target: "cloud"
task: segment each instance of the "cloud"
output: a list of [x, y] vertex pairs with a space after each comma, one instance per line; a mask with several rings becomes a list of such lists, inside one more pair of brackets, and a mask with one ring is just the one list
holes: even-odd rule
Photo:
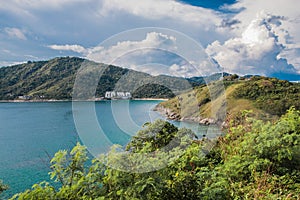
[[[273, 31], [277, 34], [278, 38], [282, 43], [286, 45], [291, 44], [300, 44], [300, 15], [299, 13], [300, 1], [296, 0], [279, 0], [275, 1], [271, 0], [259, 0], [255, 1], [251, 0], [241, 0], [234, 4], [229, 6], [228, 9], [234, 10], [235, 9], [242, 10], [232, 17], [232, 20], [238, 20], [241, 22], [235, 26], [235, 30], [238, 34], [242, 33], [252, 20], [256, 18], [257, 13], [261, 12], [268, 13], [274, 16], [279, 16], [285, 19], [281, 21], [281, 26], [273, 29]], [[285, 33], [281, 31], [283, 29], [290, 34], [288, 39]]]
[[[281, 23], [277, 25], [270, 23], [272, 31], [275, 34], [278, 41], [284, 48], [281, 49], [279, 54], [277, 54], [277, 60], [286, 60], [286, 62], [294, 67], [296, 71], [300, 72], [300, 59], [299, 61], [300, 53], [300, 15], [299, 13], [300, 1], [296, 0], [279, 0], [275, 1], [271, 0], [259, 0], [255, 1], [251, 0], [241, 0], [237, 1], [237, 3], [226, 7], [230, 10], [237, 10], [238, 12], [232, 17], [230, 17], [230, 20], [237, 20], [241, 23], [234, 24], [230, 27], [232, 32], [236, 33], [236, 37], [239, 37], [246, 29], [256, 16], [260, 12], [264, 13], [268, 13], [273, 16], [277, 16], [277, 18], [272, 18], [273, 22]], [[291, 66], [288, 66], [288, 69], [291, 69]], [[272, 71], [271, 67], [269, 71]]]
[[27, 40], [27, 38], [23, 32], [23, 31], [17, 28], [13, 28], [7, 27], [5, 29], [4, 27], [4, 32], [10, 37], [12, 38], [16, 38], [22, 40]]
[[50, 0], [52, 1], [46, 0], [38, 0], [40, 1], [32, 0], [21, 0], [23, 1], [15, 0], [11, 0], [9, 1], [1, 1], [0, 8], [0, 9], [5, 10], [17, 10], [15, 9], [23, 10], [42, 9], [50, 9], [48, 8], [54, 9], [63, 8], [63, 6], [72, 4], [77, 3], [81, 3], [86, 2], [91, 0]]
[[117, 44], [106, 47], [98, 46], [96, 52], [94, 48], [89, 50], [90, 54], [86, 58], [99, 62], [109, 63], [152, 74], [153, 75], [163, 74], [184, 77], [201, 76], [210, 74], [216, 72], [221, 72], [216, 67], [215, 63], [212, 63], [207, 56], [204, 49], [201, 49], [198, 43], [184, 35], [173, 32], [169, 34], [158, 32], [148, 32], [144, 39], [132, 41], [128, 40], [116, 43]]
[[176, 37], [170, 36], [160, 33], [155, 32], [151, 32], [146, 35], [145, 39], [138, 41], [128, 41], [130, 40], [119, 42], [115, 45], [107, 47], [107, 48], [99, 46], [91, 49], [89, 49], [89, 53], [87, 56], [87, 58], [95, 61], [107, 63], [112, 63], [119, 62], [122, 56], [126, 56], [126, 54], [134, 54], [131, 56], [136, 57], [139, 55], [144, 55], [150, 52], [154, 49], [162, 49], [168, 51], [173, 51], [176, 47]]
[[191, 65], [184, 65], [172, 64], [174, 65], [170, 66], [169, 70], [169, 74], [180, 77], [190, 77], [197, 76], [199, 74], [197, 70]]
[[[206, 59], [204, 49], [200, 50], [193, 47], [198, 46], [192, 41], [193, 44], [183, 44], [187, 47], [178, 46], [185, 38], [181, 35], [173, 36], [173, 35], [154, 31], [145, 33], [145, 37], [140, 39], [119, 41], [114, 44], [109, 43], [109, 45], [105, 44], [90, 48], [85, 48], [79, 45], [50, 45], [49, 48], [62, 51], [72, 51], [83, 54], [87, 59], [102, 63], [117, 65], [138, 71], [149, 73], [153, 75], [157, 75], [162, 74], [185, 77], [198, 76], [211, 73], [214, 69], [210, 67], [213, 65]], [[124, 34], [132, 36], [135, 31]], [[139, 33], [137, 37], [142, 37]], [[182, 51], [186, 54], [181, 54]], [[191, 42], [189, 39], [187, 42]]]
[[136, 0], [103, 0], [103, 6], [101, 10], [101, 15], [109, 15], [112, 13], [116, 13], [120, 11], [124, 11], [136, 16], [142, 17], [150, 19], [165, 19], [167, 18], [180, 21], [183, 21], [190, 24], [191, 23], [198, 26], [208, 25], [209, 26], [213, 26], [221, 22], [221, 18], [218, 12], [212, 10], [180, 3], [181, 2], [170, 0], [142, 0], [144, 1]]
[[[211, 10], [184, 4], [178, 1], [168, 0], [145, 0], [141, 1], [131, 0], [126, 1], [122, 0], [118, 1], [114, 0], [64, 0], [60, 1], [56, 0], [52, 1], [40, 0], [42, 1], [26, 0], [22, 1], [16, 0], [2, 1], [0, 5], [1, 19], [15, 27], [22, 27], [28, 31], [26, 45], [19, 42], [8, 41], [6, 37], [1, 37], [0, 46], [6, 49], [22, 54], [31, 54], [41, 59], [45, 59], [57, 56], [78, 56], [78, 54], [86, 55], [91, 51], [97, 51], [92, 47], [114, 35], [127, 30], [144, 27], [162, 27], [182, 32], [188, 35], [204, 45], [214, 41], [214, 37], [218, 38], [223, 37], [227, 39], [228, 36], [221, 35], [215, 31], [215, 27], [222, 21], [222, 14]], [[19, 57], [20, 62], [25, 58]], [[55, 49], [59, 51], [53, 51]]]
[[20, 62], [6, 61], [0, 61], [0, 67], [4, 67], [11, 66], [19, 64], [22, 64], [24, 62]]
[[[224, 71], [241, 74], [254, 74], [271, 75], [278, 72], [295, 73], [296, 69], [288, 63], [286, 59], [280, 57], [280, 53], [284, 51], [285, 47], [279, 39], [278, 35], [283, 18], [277, 16], [261, 13], [253, 20], [252, 20], [239, 37], [232, 38], [226, 41], [222, 44], [217, 40], [207, 47], [206, 52], [216, 60], [224, 69]], [[281, 35], [287, 34], [283, 29]]]
[[[2, 14], [7, 13], [17, 16], [18, 20], [18, 21], [22, 21], [27, 24], [35, 23], [40, 20], [41, 16], [43, 15], [41, 11], [45, 11], [49, 14], [52, 10], [53, 11], [63, 10], [74, 5], [81, 4], [88, 2], [90, 2], [93, 0], [38, 0], [40, 1], [32, 0], [12, 0], [8, 1], [2, 0], [0, 4], [0, 10]], [[68, 13], [73, 11], [70, 9]]]
[[202, 72], [198, 71], [198, 69], [194, 66], [189, 63], [183, 62], [177, 62], [173, 61], [173, 64], [169, 65], [165, 65], [160, 63], [148, 63], [144, 65], [139, 65], [131, 64], [131, 65], [127, 67], [133, 70], [144, 72], [155, 76], [160, 75], [167, 75], [179, 77], [189, 77], [202, 76], [203, 74]]
[[285, 59], [287, 59], [288, 63], [294, 66], [299, 74], [300, 74], [300, 46], [299, 48], [295, 47], [297, 48], [291, 48], [284, 51], [278, 56]]
[[[13, 55], [0, 51], [0, 60], [27, 61], [26, 55], [32, 55], [42, 60], [57, 56], [85, 56], [103, 62], [114, 60], [121, 66], [150, 72], [154, 74], [161, 73], [173, 73], [182, 74], [188, 65], [167, 51], [178, 46], [178, 38], [171, 40], [171, 34], [166, 34], [159, 31], [153, 31], [159, 34], [134, 36], [106, 45], [95, 46], [100, 42], [104, 41], [114, 35], [132, 29], [146, 27], [162, 27], [175, 30], [184, 33], [205, 47], [207, 52], [223, 67], [229, 70], [251, 73], [271, 74], [275, 71], [283, 70], [300, 72], [300, 15], [298, 9], [300, 5], [300, 0], [240, 0], [233, 4], [217, 11], [185, 4], [180, 1], [170, 0], [67, 0], [40, 1], [28, 0], [21, 1], [17, 0], [6, 1], [2, 0], [0, 5], [1, 19], [12, 28], [22, 27], [20, 30], [24, 37], [20, 33], [16, 34], [11, 31], [10, 36], [1, 26], [0, 43], [1, 49], [6, 49], [17, 54]], [[198, 70], [205, 74], [214, 72], [209, 61], [189, 59]], [[261, 11], [270, 14], [271, 18], [265, 18], [266, 25], [260, 25], [253, 22]], [[158, 51], [163, 45], [163, 40], [170, 43], [164, 43], [166, 51]], [[130, 48], [141, 48], [131, 53]], [[185, 52], [189, 52], [191, 48], [186, 48]], [[146, 42], [152, 43], [147, 48]], [[152, 47], [157, 49], [149, 51]], [[226, 9], [233, 12], [225, 12]], [[14, 40], [10, 38], [19, 38]]]
[[138, 40], [134, 41], [128, 40], [124, 41], [120, 41], [116, 44], [108, 47], [98, 46], [90, 48], [84, 48], [83, 46], [76, 44], [72, 45], [66, 44], [68, 45], [58, 45], [56, 44], [52, 45], [48, 45], [47, 47], [54, 50], [67, 51], [71, 51], [82, 54], [88, 58], [94, 61], [106, 63], [112, 63], [119, 59], [123, 56], [127, 54], [133, 53], [142, 54], [148, 54], [146, 53], [153, 50], [150, 49], [162, 49], [171, 51], [175, 48], [176, 50], [176, 37], [170, 36], [160, 33], [155, 32], [151, 32], [146, 34], [146, 38], [142, 40], [138, 41]]
[[158, 32], [148, 32], [144, 39], [138, 40], [129, 40], [118, 42], [117, 44], [107, 47], [99, 46], [88, 50], [89, 54], [87, 56], [88, 59], [98, 62], [102, 62], [116, 65], [129, 68], [133, 70], [140, 71], [154, 75], [164, 74], [168, 75], [183, 76], [190, 76], [195, 75], [195, 70], [187, 69], [186, 65], [187, 61], [186, 61], [178, 55], [176, 53], [178, 48], [177, 43], [177, 38], [173, 36]]
[[[241, 21], [241, 25], [239, 25], [240, 30], [241, 30], [247, 26], [256, 16], [258, 12], [264, 11], [265, 13], [269, 13], [276, 16], [284, 16], [286, 17], [290, 20], [284, 23], [289, 23], [289, 21], [293, 21], [298, 18], [299, 20], [299, 13], [300, 1], [296, 0], [275, 0], [277, 1], [269, 0], [255, 0], [257, 1], [249, 0], [240, 0], [234, 4], [227, 7], [227, 9], [232, 10], [239, 10], [239, 11], [233, 18], [233, 19]], [[289, 29], [288, 28], [285, 24], [284, 27], [285, 29]], [[289, 27], [289, 28], [293, 29], [298, 27]]]
[[86, 54], [87, 52], [87, 48], [86, 50], [83, 46], [79, 45], [70, 45], [66, 44], [68, 45], [48, 45], [48, 47], [54, 50], [67, 51], [72, 51], [78, 53]]

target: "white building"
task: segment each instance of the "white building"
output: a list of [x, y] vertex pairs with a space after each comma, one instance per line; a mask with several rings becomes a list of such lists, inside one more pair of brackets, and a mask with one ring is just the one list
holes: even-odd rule
[[33, 97], [32, 96], [26, 95], [22, 96], [18, 96], [18, 99], [23, 100], [29, 100]]
[[121, 92], [111, 91], [107, 91], [105, 94], [105, 98], [110, 99], [130, 99], [132, 97], [130, 92]]

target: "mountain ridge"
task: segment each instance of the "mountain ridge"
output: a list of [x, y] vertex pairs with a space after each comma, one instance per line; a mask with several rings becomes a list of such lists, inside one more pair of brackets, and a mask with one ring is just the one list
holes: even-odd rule
[[[59, 100], [72, 99], [73, 88], [78, 70], [84, 65], [92, 66], [89, 70], [95, 70], [95, 72], [86, 70], [85, 75], [87, 79], [99, 79], [95, 97], [103, 97], [105, 92], [105, 91], [122, 90], [132, 92], [134, 97], [139, 98], [169, 98], [174, 96], [182, 91], [195, 86], [203, 84], [203, 81], [190, 81], [184, 78], [168, 76], [152, 76], [152, 75], [116, 66], [99, 63], [76, 57], [59, 57], [46, 61], [37, 61], [33, 62], [29, 61], [25, 63], [7, 67], [0, 68], [0, 100], [11, 100], [18, 99], [19, 96], [30, 96], [36, 99], [42, 98], [47, 99], [55, 99]], [[101, 74], [101, 77], [96, 77], [96, 74]]]
[[[0, 100], [16, 100], [20, 98], [35, 100], [47, 100], [51, 99], [60, 100], [71, 100], [73, 96], [73, 89], [78, 71], [86, 67], [84, 75], [88, 82], [94, 80], [93, 85], [87, 85], [80, 90], [89, 90], [89, 87], [94, 87], [96, 79], [99, 79], [95, 94], [87, 93], [78, 94], [80, 99], [90, 97], [90, 99], [103, 97], [106, 91], [111, 91], [115, 90], [132, 92], [134, 98], [160, 98], [169, 99], [185, 91], [201, 85], [203, 85], [229, 75], [228, 73], [218, 73], [205, 77], [192, 77], [186, 78], [167, 75], [161, 75], [153, 76], [149, 74], [117, 66], [94, 62], [83, 58], [75, 57], [58, 57], [45, 61], [29, 61], [25, 63], [0, 68]], [[83, 85], [88, 83], [82, 83]], [[85, 95], [88, 97], [83, 97]]]

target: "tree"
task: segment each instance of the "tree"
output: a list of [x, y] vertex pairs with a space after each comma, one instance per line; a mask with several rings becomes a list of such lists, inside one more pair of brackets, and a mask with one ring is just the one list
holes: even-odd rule
[[93, 160], [92, 165], [88, 169], [85, 165], [87, 158], [87, 152], [85, 147], [77, 143], [77, 145], [69, 152], [65, 150], [58, 151], [55, 155], [51, 161], [51, 168], [52, 170], [49, 174], [52, 179], [60, 183], [61, 187], [57, 189], [53, 186], [46, 182], [39, 183], [32, 186], [32, 189], [16, 195], [11, 198], [13, 199], [43, 199], [47, 200], [58, 199], [95, 199], [101, 196], [102, 190], [102, 186], [101, 186], [103, 175], [104, 166], [97, 160]]
[[232, 198], [237, 197], [255, 199], [298, 199], [300, 192], [300, 112], [295, 110], [295, 108], [292, 108], [276, 122], [266, 122], [249, 118], [239, 119], [239, 123], [234, 124], [229, 130], [226, 136], [219, 138], [219, 143], [218, 148], [222, 155], [223, 163], [215, 168], [220, 174], [219, 178], [225, 179], [228, 185], [228, 189], [232, 195]]
[[134, 152], [138, 152], [145, 147], [147, 143], [151, 146], [149, 150], [151, 152], [156, 150], [157, 149], [164, 147], [169, 144], [169, 143], [176, 135], [178, 131], [177, 127], [163, 120], [156, 120], [153, 124], [149, 123], [145, 123], [144, 125], [144, 129], [141, 130], [137, 132], [136, 137], [135, 135], [127, 146], [126, 149]]

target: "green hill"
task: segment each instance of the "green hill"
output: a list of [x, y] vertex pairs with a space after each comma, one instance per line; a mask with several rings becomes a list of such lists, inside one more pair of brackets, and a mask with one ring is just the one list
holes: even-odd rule
[[255, 116], [261, 119], [273, 119], [285, 113], [291, 106], [295, 106], [298, 110], [300, 107], [300, 84], [277, 79], [276, 78], [258, 77], [253, 77], [246, 79], [234, 75], [225, 77], [223, 81], [212, 82], [208, 85], [199, 86], [194, 89], [180, 95], [165, 102], [160, 103], [156, 108], [159, 111], [166, 115], [168, 118], [178, 120], [194, 121], [202, 123], [210, 123], [221, 122], [237, 116], [237, 114], [244, 110], [252, 110]]
[[[76, 76], [79, 69], [84, 79], [81, 79], [80, 92], [76, 95], [81, 98], [93, 96], [95, 94], [96, 97], [103, 97], [106, 91], [127, 91], [132, 93], [133, 97], [138, 98], [170, 98], [192, 87], [203, 84], [203, 79], [193, 80], [162, 75], [158, 76], [152, 76], [148, 74], [127, 69], [111, 65], [101, 64], [75, 57], [65, 57], [61, 58], [57, 58], [47, 61], [29, 62], [13, 66], [0, 68], [0, 100], [12, 100], [17, 99], [21, 96], [28, 96], [33, 99], [71, 99]], [[89, 88], [93, 86], [95, 79], [98, 83], [96, 90], [94, 94], [90, 94]]]

